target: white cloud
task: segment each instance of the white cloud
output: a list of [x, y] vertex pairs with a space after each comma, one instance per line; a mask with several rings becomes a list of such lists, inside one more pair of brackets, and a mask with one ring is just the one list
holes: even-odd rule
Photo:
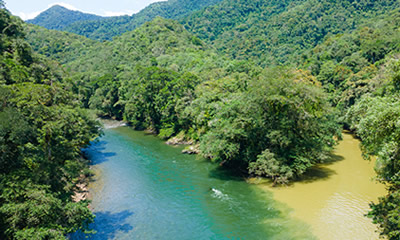
[[42, 10], [42, 11], [37, 11], [29, 13], [20, 12], [17, 14], [16, 15], [20, 17], [22, 18], [20, 19], [27, 20], [32, 19], [39, 15], [42, 12], [43, 12], [49, 8], [54, 7], [52, 6], [58, 5], [67, 8], [67, 9], [77, 11], [89, 13], [87, 11], [83, 11], [72, 5], [67, 3], [61, 2], [55, 2], [50, 4], [49, 4], [47, 8]]
[[82, 10], [70, 4], [62, 2], [54, 2], [56, 3], [49, 4], [48, 7], [49, 8], [53, 6], [58, 5], [66, 8], [70, 10], [83, 12], [84, 13], [99, 15], [100, 14], [98, 14], [94, 12]]
[[15, 15], [19, 16], [22, 20], [27, 20], [35, 18], [35, 17], [41, 13], [41, 11], [36, 11], [38, 12], [26, 13], [20, 12]]
[[[14, 15], [16, 15], [20, 17], [24, 20], [32, 19], [34, 18], [42, 12], [55, 5], [59, 5], [71, 10], [79, 11], [81, 12], [94, 14], [102, 16], [114, 16], [131, 15], [138, 12], [146, 6], [151, 3], [164, 1], [168, 1], [166, 0], [147, 0], [145, 5], [138, 7], [133, 7], [138, 9], [134, 10], [130, 10], [114, 11], [108, 11], [103, 9], [99, 11], [96, 11], [96, 13], [84, 10], [82, 10], [70, 4], [63, 2], [56, 2], [49, 4], [47, 8], [42, 10], [43, 11], [27, 12], [20, 12]], [[133, 2], [133, 5], [135, 5], [135, 2]]]
[[59, 5], [71, 10], [80, 11], [82, 11], [70, 4], [65, 3], [61, 2], [54, 2], [56, 3], [49, 4], [47, 9], [41, 10], [43, 11], [37, 11], [29, 13], [20, 12], [16, 14], [17, 16], [21, 17], [22, 20], [27, 20], [32, 19], [39, 15], [42, 12], [55, 5]]
[[125, 11], [120, 11], [116, 12], [110, 11], [103, 11], [102, 17], [103, 16], [109, 17], [113, 16], [116, 16], [129, 15], [129, 16], [135, 13], [137, 13], [133, 10], [127, 10]]
[[150, 4], [157, 2], [162, 2], [167, 1], [169, 0], [145, 0], [144, 2], [136, 1], [132, 1], [133, 7], [134, 5], [135, 10], [131, 10], [115, 11], [109, 11], [102, 9], [101, 12], [103, 12], [99, 15], [108, 17], [113, 16], [117, 16], [128, 15], [130, 16], [139, 12], [149, 5]]
[[78, 11], [82, 11], [80, 10], [74, 6], [70, 4], [61, 2], [54, 2], [56, 3], [49, 4], [48, 7], [49, 8], [54, 6], [57, 5], [64, 7], [70, 10]]

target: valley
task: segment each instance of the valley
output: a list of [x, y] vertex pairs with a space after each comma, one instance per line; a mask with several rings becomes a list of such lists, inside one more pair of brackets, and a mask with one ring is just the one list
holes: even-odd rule
[[[199, 239], [333, 239], [337, 238], [356, 239], [399, 239], [399, 192], [400, 107], [399, 102], [400, 2], [385, 0], [323, 1], [309, 0], [262, 1], [258, 0], [171, 0], [154, 3], [132, 16], [104, 17], [54, 6], [26, 22], [8, 12], [6, 2], [0, 1], [0, 157], [0, 239], [58, 239], [91, 237], [95, 239], [166, 238], [190, 239], [190, 232]], [[93, 209], [89, 210], [89, 201], [73, 202], [72, 197], [84, 180], [100, 178], [91, 185]], [[122, 120], [128, 126], [103, 129], [100, 119]], [[364, 225], [352, 235], [346, 235], [347, 230], [335, 231], [354, 225]], [[303, 204], [311, 196], [315, 198], [317, 208], [310, 209]], [[167, 146], [164, 141], [192, 143], [192, 146]], [[180, 155], [183, 148], [190, 148], [197, 156]], [[168, 225], [161, 224], [155, 216], [170, 221]], [[261, 185], [246, 183], [246, 179], [253, 179]], [[344, 212], [345, 217], [340, 222], [335, 218]]]

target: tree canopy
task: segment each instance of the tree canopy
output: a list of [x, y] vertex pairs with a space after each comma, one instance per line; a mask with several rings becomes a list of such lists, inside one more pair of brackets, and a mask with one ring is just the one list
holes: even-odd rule
[[[286, 183], [307, 172], [309, 168], [329, 157], [342, 128], [351, 129], [361, 138], [364, 157], [376, 155], [378, 180], [388, 185], [388, 194], [371, 206], [370, 216], [388, 239], [399, 239], [398, 125], [399, 109], [399, 1], [374, 1], [370, 0], [336, 1], [297, 0], [273, 1], [171, 1], [154, 4], [136, 15], [75, 23], [68, 26], [77, 29], [71, 31], [91, 38], [111, 41], [95, 41], [71, 33], [51, 31], [33, 25], [25, 26], [6, 11], [2, 12], [0, 47], [2, 52], [0, 74], [5, 105], [2, 118], [18, 123], [22, 128], [16, 128], [4, 122], [1, 130], [4, 137], [4, 174], [12, 174], [23, 166], [30, 171], [41, 171], [44, 182], [23, 175], [22, 184], [43, 193], [44, 199], [57, 207], [57, 199], [66, 202], [67, 190], [60, 195], [46, 195], [54, 190], [72, 186], [70, 182], [52, 182], [51, 175], [73, 179], [77, 172], [69, 172], [64, 169], [81, 169], [75, 148], [86, 145], [90, 136], [95, 136], [94, 123], [83, 112], [82, 108], [92, 108], [99, 116], [125, 120], [138, 129], [148, 129], [165, 139], [177, 137], [194, 142], [199, 153], [224, 167], [244, 176], [258, 175], [271, 178], [275, 183]], [[9, 213], [21, 209], [29, 214], [31, 208], [1, 200], [7, 217], [1, 220], [7, 224], [17, 222]], [[35, 226], [25, 223], [5, 235], [9, 238], [32, 234]], [[54, 225], [44, 225], [36, 233], [45, 235], [59, 232], [45, 232]], [[77, 132], [70, 128], [69, 122], [84, 126]], [[68, 232], [71, 226], [61, 226], [60, 234]], [[20, 200], [29, 198], [31, 192], [22, 193]], [[27, 28], [26, 42], [22, 28]], [[57, 211], [66, 212], [65, 208], [56, 207]], [[178, 20], [167, 20], [156, 15]], [[56, 162], [54, 152], [60, 155]], [[70, 136], [78, 136], [77, 142]]]
[[65, 239], [66, 234], [81, 230], [85, 231], [94, 217], [88, 208], [88, 201], [73, 202], [71, 198], [80, 177], [89, 173], [84, 171], [87, 167], [86, 163], [81, 154], [81, 149], [89, 144], [98, 134], [98, 123], [89, 117], [85, 110], [81, 109], [78, 105], [77, 98], [67, 89], [58, 65], [34, 53], [28, 43], [24, 41], [23, 23], [18, 18], [11, 16], [7, 10], [0, 8], [0, 99], [1, 103], [0, 110], [0, 239]]
[[200, 1], [192, 0], [170, 0], [166, 1], [156, 2], [151, 4], [139, 12], [130, 16], [101, 17], [96, 15], [83, 13], [66, 9], [60, 6], [52, 7], [33, 19], [26, 22], [52, 29], [61, 30], [82, 35], [95, 40], [111, 40], [114, 36], [118, 36], [124, 33], [135, 29], [147, 22], [151, 21], [157, 17], [161, 17], [171, 19], [179, 19], [205, 7], [216, 4], [222, 0], [204, 0]]

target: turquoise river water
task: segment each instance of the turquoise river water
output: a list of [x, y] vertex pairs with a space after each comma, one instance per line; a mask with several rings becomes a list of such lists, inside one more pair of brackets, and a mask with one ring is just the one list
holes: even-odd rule
[[86, 150], [93, 163], [93, 168], [99, 178], [90, 185], [92, 200], [91, 206], [96, 216], [95, 223], [90, 226], [98, 232], [90, 237], [82, 234], [73, 234], [71, 239], [138, 239], [267, 239], [315, 239], [311, 233], [310, 227], [306, 224], [289, 217], [289, 213], [272, 198], [272, 194], [262, 190], [255, 185], [246, 183], [242, 178], [235, 177], [220, 169], [215, 165], [197, 156], [180, 154], [182, 148], [169, 146], [159, 139], [143, 132], [134, 131], [127, 127], [120, 127], [112, 129], [106, 129], [105, 134], [98, 143]]

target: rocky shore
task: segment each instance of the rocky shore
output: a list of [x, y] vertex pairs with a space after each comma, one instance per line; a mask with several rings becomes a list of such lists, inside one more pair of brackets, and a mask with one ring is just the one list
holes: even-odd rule
[[88, 187], [89, 178], [82, 174], [79, 178], [77, 185], [76, 183], [76, 188], [72, 197], [72, 200], [75, 202], [81, 202], [79, 201], [87, 200], [89, 196], [89, 192]]
[[199, 148], [199, 144], [197, 144], [195, 145], [189, 146], [182, 150], [182, 153], [187, 154], [199, 154], [200, 152]]
[[200, 153], [199, 148], [199, 144], [195, 144], [194, 140], [188, 139], [190, 140], [185, 139], [184, 135], [182, 134], [178, 134], [177, 136], [170, 138], [167, 142], [166, 140], [166, 144], [171, 145], [189, 145], [189, 146], [182, 150], [182, 153], [187, 154], [198, 154]]
[[103, 123], [104, 129], [108, 129], [120, 127], [124, 126], [128, 126], [126, 125], [128, 124], [122, 121], [115, 120], [109, 119], [101, 119], [99, 120]]

